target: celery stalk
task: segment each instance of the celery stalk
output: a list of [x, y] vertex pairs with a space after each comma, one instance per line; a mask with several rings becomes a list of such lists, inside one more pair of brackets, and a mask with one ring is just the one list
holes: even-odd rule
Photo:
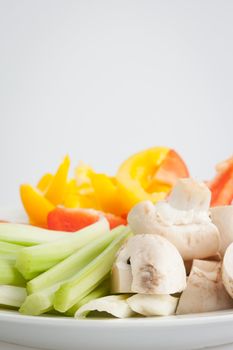
[[24, 247], [20, 245], [19, 245], [6, 242], [1, 242], [0, 240], [0, 254], [13, 255], [16, 256], [16, 254]]
[[5, 259], [1, 257], [0, 260], [0, 285], [8, 285], [21, 286], [25, 286], [26, 283], [23, 277], [15, 267], [15, 260], [13, 259]]
[[110, 271], [113, 263], [115, 259], [115, 256], [118, 250], [123, 243], [125, 239], [129, 237], [129, 232], [126, 232], [118, 237], [97, 257], [80, 271], [69, 281], [61, 286], [55, 294], [54, 303], [54, 308], [58, 311], [65, 312], [78, 302], [95, 288], [95, 284], [106, 276]]
[[0, 285], [0, 305], [4, 305], [14, 307], [20, 307], [24, 301], [27, 295], [26, 290], [25, 288], [14, 286], [4, 285]]
[[54, 286], [48, 289], [43, 290], [39, 292], [31, 294], [32, 295], [27, 296], [20, 308], [19, 311], [21, 313], [27, 315], [37, 316], [50, 311], [53, 309], [53, 304], [54, 294], [57, 288], [59, 288], [59, 284], [58, 286]]
[[31, 246], [49, 242], [63, 238], [67, 236], [67, 232], [48, 230], [29, 225], [20, 224], [4, 223], [0, 223], [0, 241], [18, 244], [18, 245]]
[[31, 294], [47, 288], [58, 282], [62, 281], [71, 277], [79, 271], [92, 260], [97, 256], [117, 237], [123, 233], [128, 231], [129, 229], [124, 226], [119, 226], [109, 232], [109, 233], [99, 237], [68, 257], [67, 258], [40, 275], [28, 282], [27, 287], [28, 292]]
[[[27, 297], [21, 307], [19, 311], [24, 314], [29, 315], [35, 316], [36, 315], [40, 315], [48, 312], [55, 309], [53, 307], [54, 296], [55, 298], [55, 293], [59, 288], [62, 283], [66, 283], [69, 279], [54, 285], [48, 288], [29, 295]], [[96, 283], [95, 282], [94, 288], [95, 288], [103, 281], [101, 280]], [[83, 297], [85, 296], [83, 293]]]
[[25, 279], [29, 280], [35, 277], [39, 274], [47, 270], [51, 267], [63, 260], [76, 251], [94, 239], [108, 233], [109, 225], [106, 219], [102, 219], [97, 222], [93, 224], [70, 235], [68, 233], [67, 237], [56, 241], [35, 246], [23, 248], [19, 253], [16, 261], [16, 265], [17, 269], [21, 272]]
[[87, 295], [72, 307], [65, 313], [68, 316], [74, 316], [76, 312], [79, 308], [92, 300], [102, 297], [106, 296], [109, 294], [110, 290], [110, 280], [108, 279], [106, 280], [105, 280], [95, 289]]

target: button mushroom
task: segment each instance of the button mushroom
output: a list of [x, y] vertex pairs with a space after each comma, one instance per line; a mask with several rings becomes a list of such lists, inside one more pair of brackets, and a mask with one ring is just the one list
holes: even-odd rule
[[219, 231], [221, 239], [220, 253], [223, 256], [229, 244], [233, 242], [233, 205], [228, 205], [230, 206], [224, 206], [214, 207], [210, 209], [211, 218], [213, 222], [217, 227]]
[[212, 261], [194, 260], [191, 272], [188, 278], [187, 283], [187, 287], [182, 294], [179, 301], [177, 309], [176, 314], [180, 314], [197, 313], [214, 311], [228, 309], [233, 307], [233, 301], [227, 293], [222, 282], [221, 275], [221, 262]]
[[149, 201], [145, 201], [138, 204], [131, 210], [128, 216], [128, 221], [132, 231], [136, 234], [143, 234], [143, 233], [163, 236], [176, 246], [184, 260], [203, 259], [216, 254], [218, 252], [220, 243], [220, 236], [217, 227], [211, 221], [209, 217], [208, 209], [210, 198], [209, 190], [206, 186], [191, 179], [184, 179], [178, 181], [167, 201], [168, 202], [159, 202], [155, 205]]
[[137, 294], [127, 299], [127, 302], [132, 310], [139, 314], [146, 316], [166, 316], [174, 314], [177, 306], [178, 300], [179, 299], [169, 295], [153, 295]]
[[233, 298], [233, 243], [231, 243], [226, 250], [223, 260], [222, 271], [222, 275], [223, 283], [227, 291], [232, 298]]
[[[183, 261], [177, 249], [166, 239], [157, 235], [152, 235], [142, 234], [130, 238], [120, 252], [113, 267], [112, 272], [113, 288], [112, 292], [116, 293], [131, 292], [146, 294], [171, 294], [180, 292], [186, 288], [186, 275]], [[127, 280], [129, 273], [129, 268], [130, 266], [132, 279]], [[130, 261], [130, 265], [126, 263]]]

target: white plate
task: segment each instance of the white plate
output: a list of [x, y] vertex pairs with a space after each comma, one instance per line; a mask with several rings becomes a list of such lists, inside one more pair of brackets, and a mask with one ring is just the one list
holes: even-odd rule
[[209, 346], [215, 346], [233, 342], [233, 310], [226, 310], [228, 311], [193, 315], [150, 318], [114, 319], [96, 319], [76, 320], [71, 318], [59, 317], [41, 317], [23, 316], [16, 312], [6, 311], [0, 311], [0, 340], [6, 342], [45, 349], [68, 350], [78, 349], [83, 350], [130, 350], [128, 349], [140, 350], [144, 349], [149, 350], [163, 350], [167, 349], [177, 350], [198, 349]]
[[[0, 310], [0, 341], [44, 349], [69, 350], [77, 349], [82, 350], [127, 350], [131, 349], [138, 350], [163, 350], [167, 349], [177, 350], [200, 349], [206, 347], [228, 344], [233, 342], [233, 310], [229, 310], [211, 313], [191, 315], [147, 318], [134, 318], [121, 320], [117, 319], [96, 319], [76, 320], [71, 318], [50, 316], [45, 316], [35, 317], [22, 315], [14, 311], [10, 311]], [[0, 209], [0, 219], [19, 218], [26, 219], [22, 215], [22, 211], [12, 210], [4, 210]]]

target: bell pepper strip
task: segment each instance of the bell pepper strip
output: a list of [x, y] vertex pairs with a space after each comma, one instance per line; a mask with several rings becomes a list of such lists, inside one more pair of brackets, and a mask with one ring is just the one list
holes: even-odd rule
[[42, 176], [42, 177], [39, 181], [37, 185], [37, 188], [42, 192], [46, 192], [51, 183], [53, 179], [53, 175], [49, 173], [46, 173], [46, 174]]
[[170, 191], [176, 179], [180, 177], [186, 177], [189, 175], [186, 166], [178, 154], [174, 151], [165, 147], [154, 147], [136, 154], [127, 159], [120, 167], [116, 176], [121, 197], [124, 199], [123, 203], [124, 207], [122, 211], [127, 212], [137, 203], [144, 200], [150, 200], [155, 203], [159, 200], [164, 199]]
[[126, 219], [116, 216], [112, 214], [108, 214], [98, 211], [91, 209], [83, 209], [79, 208], [75, 209], [70, 209], [58, 207], [51, 211], [48, 215], [48, 219], [47, 224], [49, 229], [62, 231], [73, 232], [77, 231], [98, 221], [101, 217], [105, 217], [109, 223], [111, 229], [121, 225], [126, 225], [127, 223]]
[[208, 183], [208, 185], [212, 193], [211, 204], [212, 208], [214, 206], [229, 205], [232, 203], [233, 199], [233, 157], [219, 164], [216, 168], [218, 172], [216, 176], [213, 180]]
[[20, 188], [20, 193], [22, 202], [26, 212], [27, 212], [30, 222], [30, 223], [38, 226], [45, 227], [47, 226], [47, 219], [48, 213], [54, 209], [55, 207], [52, 203], [47, 200], [39, 190], [31, 186], [32, 185], [25, 185], [21, 185]]
[[101, 210], [104, 212], [112, 213], [119, 216], [120, 215], [124, 213], [122, 202], [117, 185], [115, 179], [108, 176], [104, 174], [99, 174], [92, 172], [91, 177], [92, 183], [98, 204]]
[[45, 194], [45, 198], [47, 198], [52, 204], [57, 205], [62, 203], [65, 197], [66, 190], [67, 184], [67, 180], [70, 163], [69, 157], [67, 155], [64, 160], [59, 167], [50, 184]]
[[165, 185], [173, 186], [175, 185], [178, 178], [182, 178], [189, 177], [189, 173], [188, 169], [186, 165], [182, 159], [175, 150], [170, 150], [165, 158], [162, 162], [155, 175], [153, 181], [154, 179], [157, 183], [167, 184]]

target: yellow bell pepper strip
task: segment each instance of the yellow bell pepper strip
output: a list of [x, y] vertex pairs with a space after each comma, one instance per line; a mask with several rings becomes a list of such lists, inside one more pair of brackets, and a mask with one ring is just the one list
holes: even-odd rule
[[39, 181], [37, 185], [37, 188], [42, 192], [46, 192], [53, 179], [53, 175], [49, 173], [46, 173], [46, 174], [42, 176], [42, 177]]
[[[187, 169], [183, 161], [176, 152], [173, 151], [166, 147], [154, 147], [138, 153], [132, 156], [123, 163], [118, 170], [116, 178], [118, 182], [119, 190], [123, 200], [124, 207], [124, 211], [127, 212], [137, 203], [144, 200], [152, 200], [154, 203], [165, 198], [170, 191], [174, 183], [174, 179], [180, 177], [187, 177], [188, 173]], [[162, 173], [163, 165], [164, 163], [164, 170]], [[170, 153], [171, 150], [174, 153]]]
[[66, 156], [63, 162], [62, 162], [53, 178], [53, 179], [47, 190], [45, 194], [45, 198], [49, 199], [47, 200], [49, 201], [55, 205], [62, 204], [65, 197], [67, 186], [67, 180], [70, 163], [69, 157], [67, 156]]
[[108, 176], [104, 174], [98, 174], [93, 172], [91, 175], [92, 184], [93, 186], [97, 201], [101, 210], [107, 213], [111, 213], [117, 215], [121, 215], [124, 213], [118, 188], [115, 179]]
[[25, 184], [20, 186], [20, 193], [22, 202], [25, 209], [29, 217], [31, 223], [38, 226], [45, 227], [47, 226], [47, 217], [49, 212], [53, 210], [55, 206], [47, 200], [39, 190], [35, 188], [30, 185]]

